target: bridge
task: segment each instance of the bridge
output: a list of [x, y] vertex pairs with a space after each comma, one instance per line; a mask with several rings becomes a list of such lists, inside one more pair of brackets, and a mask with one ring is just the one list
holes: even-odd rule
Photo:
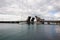
[[[38, 23], [45, 24], [45, 23], [49, 24], [53, 23], [56, 24], [60, 24], [60, 20], [46, 20], [41, 18], [37, 16], [35, 16], [37, 24]], [[29, 24], [30, 22], [31, 16], [28, 16], [27, 21]], [[34, 22], [34, 19], [32, 19], [33, 21], [31, 22]]]
[[42, 18], [40, 22], [43, 24], [45, 23], [49, 24], [53, 23], [56, 24], [60, 24], [60, 20], [42, 20]]

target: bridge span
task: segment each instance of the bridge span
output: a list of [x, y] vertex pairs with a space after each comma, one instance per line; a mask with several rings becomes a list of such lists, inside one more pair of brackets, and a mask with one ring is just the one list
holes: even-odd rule
[[45, 23], [50, 24], [51, 23], [60, 24], [60, 20], [42, 20], [40, 21], [43, 25]]

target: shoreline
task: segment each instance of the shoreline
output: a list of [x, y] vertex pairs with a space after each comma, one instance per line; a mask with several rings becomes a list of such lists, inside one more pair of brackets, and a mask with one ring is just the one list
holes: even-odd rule
[[18, 23], [25, 22], [27, 21], [0, 21], [0, 23]]
[[[18, 24], [22, 22], [27, 22], [25, 21], [0, 21], [0, 23], [18, 23]], [[50, 22], [56, 24], [60, 24], [60, 21], [55, 22], [57, 23], [53, 22]], [[35, 20], [34, 22], [35, 24], [36, 22]], [[37, 23], [38, 24], [39, 24], [41, 23]], [[44, 22], [44, 24], [45, 24], [45, 23]], [[47, 24], [48, 24], [48, 23], [47, 22]], [[50, 24], [50, 23], [49, 22], [49, 24]]]

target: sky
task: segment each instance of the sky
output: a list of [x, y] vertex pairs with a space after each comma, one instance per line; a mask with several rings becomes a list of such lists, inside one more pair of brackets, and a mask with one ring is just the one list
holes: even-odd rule
[[37, 16], [43, 19], [48, 20], [60, 20], [60, 0], [0, 0], [0, 21], [3, 21], [1, 20], [6, 21], [13, 21], [22, 20], [26, 20], [28, 16], [33, 16], [31, 17]]

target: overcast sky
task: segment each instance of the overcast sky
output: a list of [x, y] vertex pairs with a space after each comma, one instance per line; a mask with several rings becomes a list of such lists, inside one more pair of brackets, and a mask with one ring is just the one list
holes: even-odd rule
[[9, 21], [9, 20], [13, 21], [11, 20], [24, 20], [28, 17], [26, 16], [32, 16], [33, 17], [37, 15], [38, 16], [45, 19], [46, 20], [60, 20], [60, 0], [0, 0], [0, 20], [5, 20]]

